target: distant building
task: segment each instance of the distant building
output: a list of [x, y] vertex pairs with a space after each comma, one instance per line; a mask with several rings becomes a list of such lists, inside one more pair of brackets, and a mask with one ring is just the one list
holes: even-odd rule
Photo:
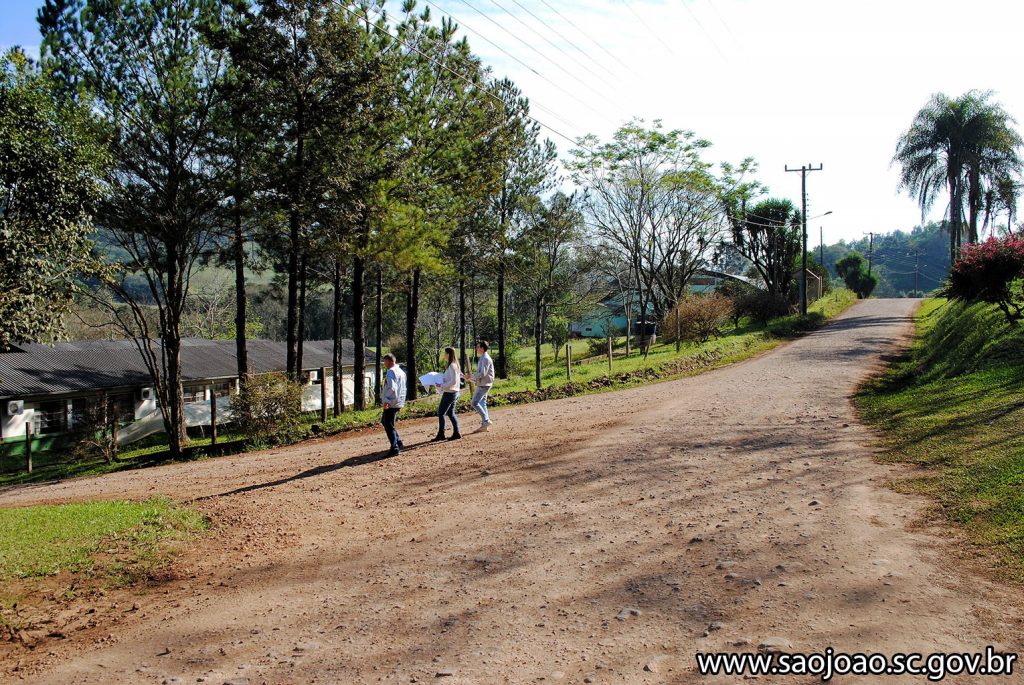
[[[47, 450], [61, 445], [80, 419], [99, 403], [108, 402], [118, 423], [133, 440], [163, 429], [151, 376], [133, 340], [59, 343], [55, 345], [27, 344], [0, 354], [0, 455], [23, 452], [27, 427], [31, 428], [34, 450]], [[187, 420], [190, 426], [209, 425], [209, 403], [215, 395], [220, 410], [238, 390], [237, 365], [235, 341], [182, 339], [182, 371]], [[320, 368], [331, 369], [333, 341], [307, 341], [303, 348], [304, 410], [320, 409]], [[285, 371], [286, 345], [261, 339], [247, 341], [249, 370], [254, 374]], [[346, 405], [353, 402], [354, 381], [351, 372], [354, 359], [352, 341], [342, 341], [342, 374]], [[366, 377], [367, 399], [372, 399], [375, 359], [368, 351]], [[328, 386], [328, 406], [333, 408], [333, 387]]]
[[[579, 320], [570, 324], [570, 333], [575, 336], [586, 338], [592, 337], [599, 338], [608, 337], [609, 328], [614, 336], [625, 335], [628, 324], [622, 293], [615, 293], [602, 300], [598, 305]], [[736, 281], [753, 285], [749, 279], [739, 276], [709, 269], [699, 269], [690, 281], [690, 291], [694, 294], [710, 294], [727, 281]], [[639, 312], [635, 310], [639, 305], [639, 297], [633, 292], [630, 297], [634, 310], [632, 314], [634, 331], [639, 330]], [[654, 307], [649, 303], [647, 313], [648, 319], [653, 315]]]

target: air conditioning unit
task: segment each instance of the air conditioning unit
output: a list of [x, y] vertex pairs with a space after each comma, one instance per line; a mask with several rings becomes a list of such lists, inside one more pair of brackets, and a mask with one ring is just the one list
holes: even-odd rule
[[140, 397], [141, 401], [151, 401], [154, 397], [154, 389], [151, 387], [146, 387], [141, 389], [140, 393]]
[[13, 416], [22, 415], [24, 412], [24, 402], [21, 400], [11, 400], [7, 402], [6, 409], [7, 416]]

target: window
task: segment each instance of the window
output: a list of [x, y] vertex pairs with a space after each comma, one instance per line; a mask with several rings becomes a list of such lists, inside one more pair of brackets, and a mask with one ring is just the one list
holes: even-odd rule
[[205, 386], [197, 385], [192, 386], [183, 386], [184, 400], [185, 404], [194, 403], [206, 402]]
[[41, 403], [34, 413], [34, 428], [36, 434], [41, 435], [58, 434], [66, 432], [67, 426], [67, 408], [65, 400]]
[[230, 381], [223, 381], [212, 384], [211, 391], [215, 397], [219, 398], [224, 397], [230, 397], [236, 393], [236, 383], [232, 380]]

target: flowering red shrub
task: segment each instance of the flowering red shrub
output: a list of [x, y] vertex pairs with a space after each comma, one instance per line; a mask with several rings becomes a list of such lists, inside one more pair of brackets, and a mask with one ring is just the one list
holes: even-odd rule
[[1024, 239], [1019, 236], [1010, 236], [1003, 239], [989, 238], [986, 242], [965, 246], [952, 266], [944, 294], [952, 299], [973, 302], [981, 301], [998, 305], [1011, 323], [1021, 318], [1024, 299], [1024, 285], [1016, 299], [1014, 293], [1015, 281], [1024, 277]]

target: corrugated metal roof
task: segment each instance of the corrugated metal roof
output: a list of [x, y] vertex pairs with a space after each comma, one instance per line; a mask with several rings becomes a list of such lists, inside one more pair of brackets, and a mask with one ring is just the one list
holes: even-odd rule
[[[0, 398], [16, 398], [87, 391], [93, 389], [146, 386], [151, 384], [151, 377], [134, 342], [130, 340], [57, 343], [53, 346], [38, 344], [22, 344], [13, 351], [0, 353]], [[237, 372], [236, 348], [233, 340], [216, 341], [188, 338], [182, 341], [182, 369], [184, 382], [216, 378], [233, 377]], [[253, 374], [285, 370], [286, 348], [285, 343], [256, 339], [247, 342], [249, 368]], [[305, 370], [332, 366], [332, 341], [306, 341], [303, 348], [303, 366]], [[342, 344], [342, 360], [344, 365], [352, 365], [354, 348], [352, 341], [344, 340]], [[367, 350], [367, 361], [373, 363], [373, 353]]]

